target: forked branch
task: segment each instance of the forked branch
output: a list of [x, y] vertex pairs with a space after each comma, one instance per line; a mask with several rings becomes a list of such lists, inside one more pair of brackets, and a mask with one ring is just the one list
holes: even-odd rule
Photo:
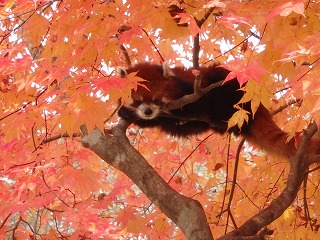
[[[144, 158], [129, 142], [125, 134], [125, 130], [128, 124], [122, 120], [112, 131], [112, 135], [104, 134], [97, 129], [93, 130], [89, 135], [85, 135], [82, 139], [83, 146], [89, 148], [106, 162], [126, 174], [141, 190], [154, 204], [180, 228], [185, 235], [187, 239], [208, 240], [213, 239], [211, 231], [207, 221], [205, 213], [200, 203], [194, 199], [183, 196], [170, 187], [148, 163]], [[85, 129], [82, 129], [83, 134], [87, 132]]]
[[182, 107], [188, 104], [196, 102], [199, 99], [213, 89], [217, 87], [221, 86], [224, 81], [225, 80], [222, 80], [216, 83], [214, 83], [204, 88], [201, 87], [202, 77], [200, 73], [199, 73], [195, 75], [194, 87], [194, 91], [192, 94], [186, 95], [174, 101], [171, 101], [161, 110], [166, 111], [177, 109]]
[[282, 215], [285, 210], [292, 204], [296, 197], [302, 183], [303, 183], [307, 169], [308, 169], [308, 165], [306, 160], [307, 156], [306, 152], [311, 138], [317, 130], [317, 127], [315, 123], [312, 123], [304, 133], [301, 143], [298, 148], [297, 154], [290, 159], [290, 171], [288, 176], [287, 185], [286, 187], [278, 197], [272, 201], [270, 205], [251, 218], [246, 222], [239, 228], [218, 239], [221, 240], [226, 240], [233, 239], [231, 240], [250, 239], [247, 237], [252, 237], [252, 239], [259, 239], [256, 234], [262, 229]]

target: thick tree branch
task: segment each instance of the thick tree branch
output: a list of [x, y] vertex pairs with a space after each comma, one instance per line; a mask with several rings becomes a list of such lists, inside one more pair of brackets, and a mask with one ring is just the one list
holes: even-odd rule
[[[295, 199], [302, 183], [303, 183], [308, 166], [306, 163], [306, 153], [310, 140], [314, 134], [317, 130], [317, 126], [313, 122], [304, 133], [302, 141], [297, 150], [297, 154], [290, 159], [290, 171], [288, 176], [287, 185], [278, 198], [274, 199], [269, 206], [251, 218], [246, 222], [239, 228], [218, 239], [220, 240], [239, 239], [249, 239], [246, 237], [250, 236], [254, 237], [260, 230], [275, 220], [282, 215], [285, 210], [290, 206]], [[260, 238], [252, 238], [255, 239], [262, 239]]]
[[148, 163], [140, 153], [136, 149], [132, 147], [125, 134], [125, 130], [127, 126], [126, 122], [120, 121], [120, 125], [113, 129], [112, 136], [107, 134], [105, 135], [97, 129], [87, 136], [83, 137], [82, 142], [85, 147], [89, 148], [105, 161], [109, 164], [126, 174], [156, 206], [174, 222], [183, 232], [188, 239], [207, 240], [213, 239], [211, 231], [208, 225], [206, 217], [203, 209], [199, 202], [190, 198], [183, 196], [171, 188]]

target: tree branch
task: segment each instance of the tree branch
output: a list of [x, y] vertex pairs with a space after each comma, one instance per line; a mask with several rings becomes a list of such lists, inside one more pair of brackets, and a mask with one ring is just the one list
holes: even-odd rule
[[[194, 37], [193, 50], [193, 67], [196, 69], [200, 68], [199, 67], [199, 61], [200, 43], [200, 37], [199, 33]], [[201, 27], [204, 23], [209, 17], [212, 13], [215, 8], [213, 7], [206, 12], [206, 13], [203, 18], [199, 20], [195, 18], [195, 20], [200, 30]]]
[[288, 107], [294, 104], [298, 105], [299, 106], [301, 105], [302, 101], [302, 99], [298, 98], [299, 99], [294, 99], [283, 105], [276, 109], [272, 111], [271, 110], [271, 115], [275, 115], [279, 113]]
[[[306, 153], [310, 140], [314, 134], [317, 130], [317, 127], [315, 123], [311, 123], [307, 129], [304, 133], [301, 143], [298, 148], [296, 155], [290, 158], [290, 171], [288, 176], [287, 185], [278, 198], [274, 199], [269, 206], [251, 218], [246, 222], [239, 228], [218, 239], [220, 240], [239, 239], [248, 239], [247, 236], [254, 236], [263, 228], [275, 220], [282, 215], [285, 210], [290, 206], [295, 199], [302, 183], [303, 183], [308, 166], [306, 162]], [[255, 239], [264, 239], [262, 238], [252, 238]]]
[[202, 78], [200, 73], [198, 72], [195, 76], [194, 87], [194, 91], [192, 94], [186, 95], [174, 101], [170, 101], [162, 110], [163, 111], [167, 111], [180, 108], [190, 103], [196, 102], [199, 99], [204, 95], [213, 89], [217, 87], [221, 86], [224, 81], [224, 80], [212, 84], [204, 88], [201, 88], [201, 84]]
[[[70, 136], [70, 135], [66, 133], [64, 134], [60, 134], [47, 138], [46, 138], [40, 143], [43, 144], [48, 143], [59, 139], [62, 138], [70, 137]], [[81, 137], [81, 134], [79, 133], [73, 133], [71, 136], [72, 137], [74, 138], [75, 137]]]
[[147, 162], [143, 157], [130, 143], [125, 134], [127, 123], [124, 121], [120, 121], [120, 124], [112, 130], [112, 135], [104, 134], [96, 128], [90, 135], [82, 137], [83, 146], [89, 148], [105, 161], [109, 164], [126, 174], [156, 206], [174, 222], [182, 231], [185, 235], [187, 239], [208, 240], [213, 239], [211, 231], [208, 225], [206, 217], [203, 209], [199, 202], [190, 198], [183, 196], [170, 187]]
[[193, 68], [198, 69], [199, 67], [199, 60], [200, 44], [200, 37], [199, 33], [197, 34], [196, 35], [193, 40]]
[[122, 43], [119, 47], [121, 50], [125, 58], [126, 63], [130, 68], [131, 64], [131, 61], [128, 53], [127, 50], [123, 44]]

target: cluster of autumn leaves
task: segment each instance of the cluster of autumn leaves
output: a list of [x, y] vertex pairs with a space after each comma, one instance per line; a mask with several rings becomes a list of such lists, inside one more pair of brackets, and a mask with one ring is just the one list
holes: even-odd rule
[[[319, 38], [319, 3], [301, 0], [280, 2], [268, 1], [174, 1], [164, 2], [143, 0], [135, 1], [28, 1], [0, 1], [0, 186], [0, 236], [23, 238], [31, 236], [88, 238], [129, 236], [148, 236], [153, 239], [160, 236], [183, 237], [159, 210], [152, 206], [146, 211], [151, 202], [123, 175], [102, 161], [89, 150], [82, 147], [78, 132], [84, 123], [90, 131], [96, 127], [101, 129], [114, 127], [118, 119], [115, 113], [119, 98], [128, 102], [131, 90], [144, 83], [133, 74], [124, 79], [115, 75], [115, 66], [127, 66], [128, 56], [132, 63], [144, 61], [159, 63], [167, 59], [171, 65], [192, 65], [193, 41], [196, 36], [200, 37], [200, 65], [209, 64], [213, 61], [221, 61], [242, 84], [251, 79], [242, 89], [246, 91], [243, 102], [251, 101], [253, 111], [261, 103], [269, 109], [273, 110], [292, 102], [300, 102], [291, 105], [275, 116], [275, 121], [293, 138], [313, 121], [319, 124], [319, 95], [320, 87], [318, 66], [320, 57]], [[154, 129], [144, 130], [129, 127], [128, 134], [130, 141], [173, 188], [186, 196], [199, 200], [205, 208], [208, 221], [215, 237], [224, 235], [227, 219], [226, 215], [220, 213], [225, 209], [235, 166], [237, 138], [224, 136], [201, 136], [189, 139], [176, 139], [166, 136]], [[240, 157], [236, 188], [231, 211], [235, 222], [239, 225], [269, 204], [286, 186], [288, 166], [286, 161], [265, 156], [258, 150], [246, 145]], [[316, 203], [319, 198], [319, 174], [312, 172], [306, 181], [306, 192], [299, 192], [295, 201], [271, 227], [275, 230], [275, 239], [282, 239], [287, 236], [305, 239], [315, 239], [318, 228], [319, 209]], [[248, 114], [239, 108], [239, 113], [230, 121], [236, 125], [246, 120]], [[65, 133], [76, 138], [60, 138]], [[197, 23], [203, 19], [201, 28]]]

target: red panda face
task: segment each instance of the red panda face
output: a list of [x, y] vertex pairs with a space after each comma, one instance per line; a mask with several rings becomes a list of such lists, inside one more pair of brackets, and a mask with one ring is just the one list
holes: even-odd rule
[[138, 118], [146, 120], [150, 120], [155, 118], [159, 116], [162, 111], [162, 108], [169, 102], [165, 97], [156, 95], [152, 96], [152, 92], [145, 89], [141, 89], [141, 86], [137, 91], [132, 93], [132, 97], [130, 102], [123, 105], [125, 107], [133, 111], [134, 111]]
[[173, 74], [167, 66], [168, 65], [163, 66], [146, 64], [139, 64], [126, 70], [120, 70], [121, 76], [124, 76], [129, 73], [133, 72], [137, 72], [137, 76], [147, 81], [142, 83], [145, 87], [139, 85], [137, 90], [132, 92], [131, 97], [131, 101], [123, 105], [123, 107], [132, 112], [137, 118], [145, 120], [151, 120], [156, 118], [163, 112], [162, 109], [174, 96], [171, 90], [174, 89], [174, 81], [172, 81], [172, 76]]

